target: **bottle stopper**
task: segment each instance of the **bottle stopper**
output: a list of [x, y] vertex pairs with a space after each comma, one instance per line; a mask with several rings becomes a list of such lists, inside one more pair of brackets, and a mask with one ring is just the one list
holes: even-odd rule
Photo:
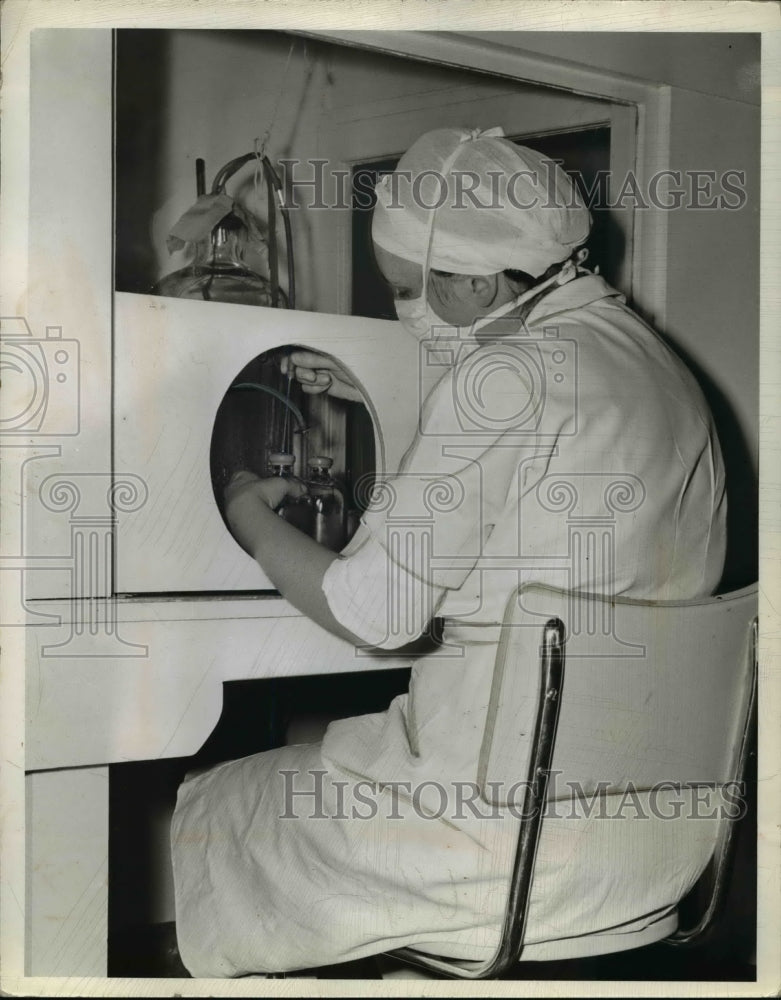
[[292, 467], [295, 461], [295, 457], [293, 454], [284, 452], [274, 452], [269, 454], [268, 462], [272, 466]]

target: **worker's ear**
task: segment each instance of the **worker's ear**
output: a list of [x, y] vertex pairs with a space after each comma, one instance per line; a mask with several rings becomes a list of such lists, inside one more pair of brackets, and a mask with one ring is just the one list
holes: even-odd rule
[[476, 305], [483, 308], [489, 306], [495, 301], [498, 289], [498, 284], [497, 275], [473, 275], [469, 277], [469, 287], [470, 293]]

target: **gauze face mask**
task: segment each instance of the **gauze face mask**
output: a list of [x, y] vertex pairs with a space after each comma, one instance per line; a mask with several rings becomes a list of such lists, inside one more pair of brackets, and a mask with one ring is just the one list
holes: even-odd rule
[[419, 340], [426, 339], [437, 326], [446, 325], [442, 319], [437, 315], [428, 303], [425, 288], [423, 293], [415, 299], [397, 299], [394, 303], [397, 317], [407, 331]]

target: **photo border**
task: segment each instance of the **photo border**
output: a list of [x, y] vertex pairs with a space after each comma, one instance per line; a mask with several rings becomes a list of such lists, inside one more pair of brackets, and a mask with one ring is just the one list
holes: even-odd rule
[[[686, 0], [571, 3], [554, 1], [488, 3], [477, 9], [470, 2], [411, 0], [357, 4], [272, 0], [260, 5], [242, 0], [196, 3], [172, 0], [159, 7], [133, 0], [108, 4], [99, 0], [6, 0], [2, 10], [3, 83], [2, 96], [2, 314], [23, 315], [26, 292], [29, 107], [29, 33], [37, 27], [86, 28], [243, 28], [317, 31], [367, 30], [484, 31], [494, 30], [631, 31], [745, 31], [762, 33], [762, 101], [760, 469], [760, 683], [764, 692], [759, 714], [760, 741], [757, 983], [557, 982], [490, 983], [361, 981], [295, 979], [295, 993], [314, 996], [429, 995], [538, 995], [623, 996], [628, 991], [635, 995], [714, 996], [771, 995], [780, 988], [779, 836], [781, 776], [775, 763], [781, 758], [779, 660], [781, 626], [779, 470], [781, 466], [781, 337], [781, 113], [781, 36], [777, 4], [735, 2], [694, 4]], [[2, 988], [8, 995], [133, 995], [228, 996], [289, 995], [292, 985], [251, 978], [232, 980], [52, 979], [23, 976], [24, 902], [15, 897], [7, 875], [24, 869], [24, 629], [4, 630], [0, 730], [3, 765], [0, 774], [3, 810], [0, 911]], [[3, 502], [13, 509], [21, 502], [4, 480]]]

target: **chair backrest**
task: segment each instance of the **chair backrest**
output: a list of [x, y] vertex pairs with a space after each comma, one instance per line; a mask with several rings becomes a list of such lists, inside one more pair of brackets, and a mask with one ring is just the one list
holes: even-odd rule
[[[551, 771], [588, 793], [600, 786], [618, 790], [629, 784], [639, 790], [665, 782], [722, 784], [734, 779], [753, 676], [753, 625], [757, 610], [756, 585], [730, 595], [686, 602], [656, 602], [606, 598], [528, 584], [514, 593], [507, 607], [494, 677], [480, 769], [484, 798], [506, 804], [506, 791], [527, 774], [539, 695], [540, 642], [544, 624], [551, 618], [559, 618], [566, 626], [566, 669]], [[556, 795], [556, 786], [549, 786], [549, 795]]]
[[[579, 792], [649, 790], [664, 784], [721, 786], [741, 777], [746, 755], [748, 720], [755, 693], [756, 585], [730, 595], [687, 602], [649, 602], [573, 593], [527, 584], [512, 595], [503, 623], [479, 768], [482, 796], [491, 803], [523, 807], [500, 944], [493, 956], [481, 962], [445, 959], [404, 948], [394, 953], [402, 959], [448, 975], [472, 979], [496, 976], [517, 961], [522, 952], [537, 846], [544, 823], [544, 802], [560, 797], [550, 779], [559, 773], [569, 794], [577, 781]], [[695, 829], [702, 872], [710, 855], [714, 863], [708, 902], [697, 923], [667, 939], [670, 944], [691, 944], [710, 926], [723, 898], [734, 825], [723, 810], [710, 838]]]

